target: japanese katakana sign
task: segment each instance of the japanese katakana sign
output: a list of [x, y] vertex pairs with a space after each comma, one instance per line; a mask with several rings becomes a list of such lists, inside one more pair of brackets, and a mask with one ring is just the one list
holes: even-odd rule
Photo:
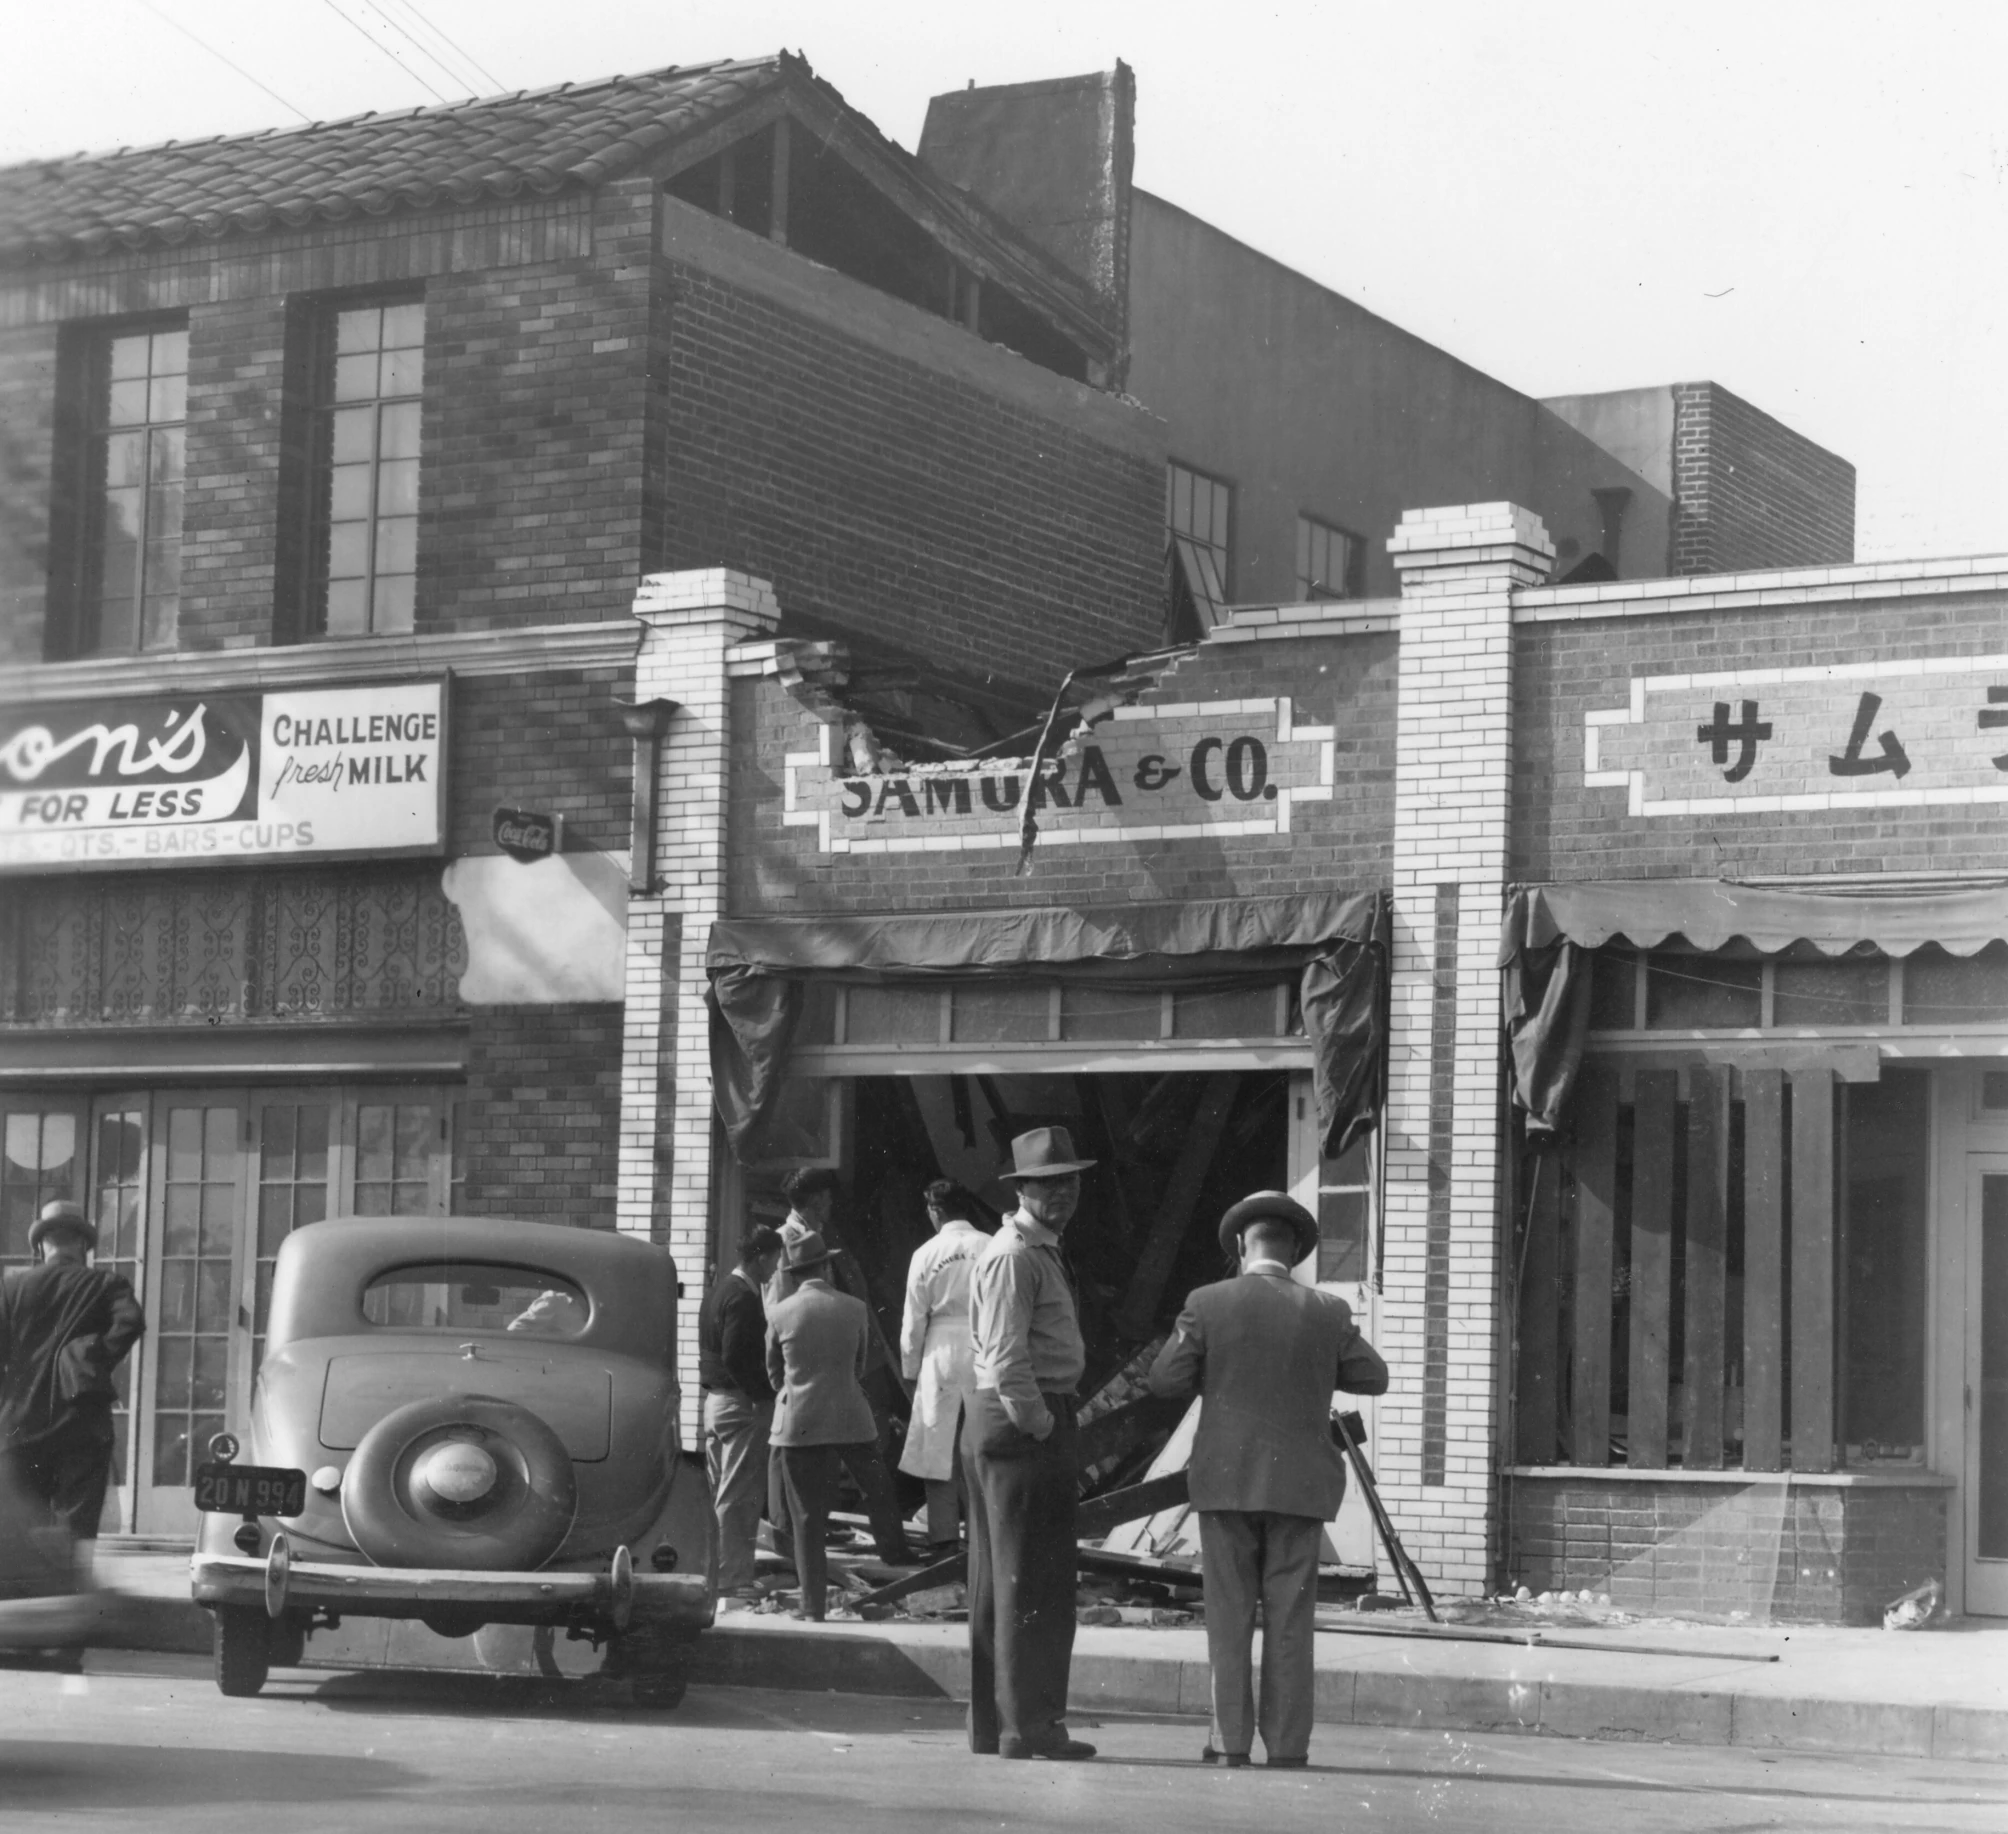
[[1904, 661], [1636, 678], [1629, 707], [1589, 712], [1585, 726], [1585, 781], [1589, 786], [1627, 788], [1631, 815], [1646, 817], [2008, 801], [2008, 656], [1909, 659]]
[[963, 764], [931, 764], [863, 774], [842, 768], [839, 728], [825, 725], [821, 750], [785, 755], [784, 823], [815, 828], [824, 852], [871, 853], [992, 850], [1019, 847], [1024, 797], [1035, 797], [1039, 846], [1283, 833], [1289, 831], [1295, 802], [1331, 800], [1333, 779], [1334, 729], [1294, 725], [1289, 699], [1264, 698], [1175, 705], [1120, 707], [1043, 763], [1035, 784], [1028, 759], [989, 759]]

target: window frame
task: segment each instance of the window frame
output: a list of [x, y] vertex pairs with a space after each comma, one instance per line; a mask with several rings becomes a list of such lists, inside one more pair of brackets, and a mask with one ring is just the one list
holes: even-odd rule
[[[1299, 603], [1351, 601], [1364, 597], [1365, 542], [1357, 533], [1319, 516], [1300, 510], [1297, 519], [1297, 560], [1294, 589]], [[1312, 551], [1320, 535], [1328, 539], [1336, 538], [1345, 544], [1343, 579], [1338, 589], [1314, 590], [1319, 582], [1309, 568], [1315, 557]]]
[[[1167, 537], [1182, 536], [1213, 555], [1224, 601], [1232, 603], [1234, 541], [1236, 530], [1236, 487], [1234, 481], [1172, 457], [1166, 465], [1166, 521]], [[1181, 476], [1190, 480], [1194, 487], [1203, 484], [1209, 487], [1211, 507], [1219, 513], [1220, 532], [1217, 538], [1180, 523], [1178, 515], [1178, 487]], [[1188, 492], [1188, 502], [1196, 497], [1196, 489]], [[1215, 518], [1209, 513], [1208, 526], [1211, 530]]]

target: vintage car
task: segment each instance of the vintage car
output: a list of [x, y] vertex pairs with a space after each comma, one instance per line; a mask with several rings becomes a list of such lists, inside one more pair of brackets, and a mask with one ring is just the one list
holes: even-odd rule
[[674, 1351], [677, 1277], [666, 1251], [609, 1231], [463, 1216], [336, 1217], [296, 1230], [278, 1250], [245, 1459], [231, 1435], [219, 1435], [195, 1480], [203, 1524], [192, 1563], [193, 1599], [213, 1612], [216, 1681], [225, 1695], [257, 1694], [273, 1665], [299, 1662], [308, 1638], [357, 1617], [415, 1619], [442, 1638], [474, 1637], [489, 1626], [552, 1626], [605, 1652], [599, 1674], [624, 1680], [636, 1704], [673, 1707], [683, 1696], [690, 1643], [714, 1621], [716, 1542], [701, 1461], [680, 1452]]

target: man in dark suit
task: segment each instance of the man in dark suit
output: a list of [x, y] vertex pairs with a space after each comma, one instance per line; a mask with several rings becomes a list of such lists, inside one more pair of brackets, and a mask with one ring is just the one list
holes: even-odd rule
[[782, 1257], [782, 1238], [777, 1231], [756, 1223], [742, 1234], [737, 1265], [727, 1271], [708, 1292], [700, 1312], [699, 1347], [703, 1441], [719, 1537], [718, 1589], [722, 1598], [755, 1596], [755, 1546], [769, 1460], [769, 1438], [776, 1395], [765, 1368], [766, 1315], [761, 1292]]
[[1212, 1737], [1202, 1757], [1232, 1767], [1247, 1765], [1257, 1721], [1251, 1653], [1258, 1601], [1264, 1628], [1259, 1726], [1270, 1766], [1299, 1767], [1307, 1763], [1313, 1709], [1316, 1576], [1323, 1528], [1336, 1516], [1345, 1488], [1345, 1468], [1328, 1426], [1332, 1391], [1377, 1395], [1388, 1389], [1387, 1367], [1356, 1327], [1343, 1300], [1293, 1280], [1291, 1268], [1316, 1252], [1319, 1228], [1308, 1211], [1281, 1192], [1259, 1192], [1230, 1208], [1219, 1227], [1222, 1247], [1240, 1260], [1240, 1275], [1193, 1291], [1147, 1381], [1152, 1393], [1173, 1399], [1198, 1394], [1204, 1399], [1189, 1466], [1190, 1502], [1199, 1513], [1213, 1712]]
[[796, 1284], [793, 1293], [772, 1307], [768, 1315], [767, 1369], [778, 1396], [770, 1439], [779, 1454], [801, 1596], [799, 1617], [820, 1621], [825, 1615], [827, 1565], [825, 1535], [843, 1459], [875, 1441], [875, 1425], [862, 1385], [867, 1358], [868, 1322], [864, 1302], [836, 1290], [829, 1280], [831, 1251], [812, 1230], [787, 1243], [784, 1267]]
[[30, 1251], [42, 1256], [37, 1266], [9, 1271], [0, 1287], [0, 1448], [22, 1489], [41, 1502], [54, 1520], [79, 1540], [95, 1540], [109, 1479], [113, 1445], [114, 1372], [143, 1332], [144, 1314], [124, 1276], [88, 1264], [97, 1236], [79, 1204], [58, 1200], [45, 1206], [30, 1232]]

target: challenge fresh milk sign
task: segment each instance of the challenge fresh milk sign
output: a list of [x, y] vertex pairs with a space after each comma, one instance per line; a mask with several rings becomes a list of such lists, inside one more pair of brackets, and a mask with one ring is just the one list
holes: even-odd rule
[[277, 855], [406, 854], [438, 852], [442, 844], [445, 719], [443, 682], [433, 681], [244, 695], [200, 694], [0, 707], [0, 870], [151, 864], [188, 865]]
[[1042, 764], [1035, 777], [1028, 759], [988, 759], [965, 764], [923, 765], [862, 774], [842, 769], [838, 728], [823, 726], [821, 750], [784, 755], [784, 824], [816, 829], [820, 851], [835, 853], [984, 851], [1018, 847], [1026, 799], [1031, 800], [1041, 847], [1288, 833], [1295, 804], [1332, 799], [1335, 730], [1296, 724], [1288, 698], [1266, 698], [1117, 708]]

